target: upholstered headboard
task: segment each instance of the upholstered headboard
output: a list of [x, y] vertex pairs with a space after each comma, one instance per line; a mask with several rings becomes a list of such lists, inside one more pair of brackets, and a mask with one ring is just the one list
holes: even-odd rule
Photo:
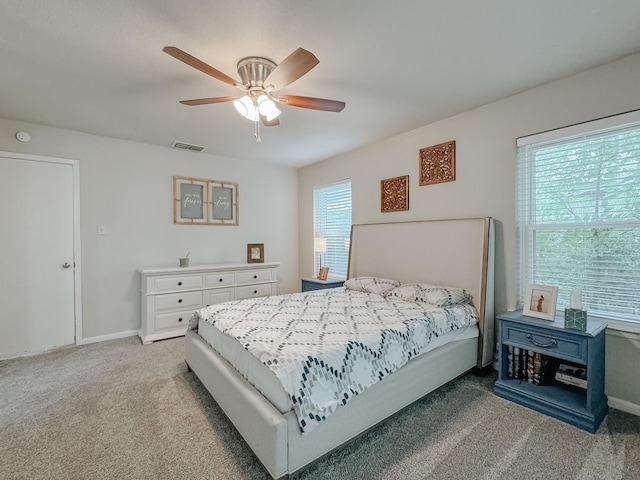
[[366, 224], [352, 225], [349, 258], [348, 278], [360, 276], [377, 276], [396, 279], [405, 283], [414, 282], [430, 283], [464, 288], [473, 295], [475, 306], [479, 314], [480, 339], [478, 357], [478, 366], [483, 367], [492, 363], [494, 346], [494, 227], [492, 217], [479, 218]]

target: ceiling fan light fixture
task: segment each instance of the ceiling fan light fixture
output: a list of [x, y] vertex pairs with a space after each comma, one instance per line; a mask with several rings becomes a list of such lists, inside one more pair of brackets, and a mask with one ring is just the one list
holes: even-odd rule
[[235, 109], [244, 117], [255, 123], [256, 135], [258, 142], [260, 122], [269, 127], [280, 125], [278, 118], [281, 112], [276, 104], [280, 103], [295, 107], [332, 112], [340, 112], [345, 106], [345, 102], [312, 97], [289, 95], [281, 95], [277, 96], [272, 93], [289, 85], [307, 73], [320, 62], [311, 52], [300, 47], [278, 64], [264, 57], [245, 57], [238, 62], [237, 69], [241, 82], [235, 79], [174, 46], [165, 46], [163, 51], [178, 60], [228, 85], [238, 88], [243, 92], [243, 96], [224, 96], [180, 101], [181, 104], [191, 106], [212, 104], [233, 101]]
[[281, 113], [275, 104], [276, 103], [265, 94], [261, 94], [257, 100], [259, 114], [265, 117], [267, 121], [271, 121], [277, 118]]
[[236, 109], [241, 115], [250, 120], [255, 122], [259, 120], [259, 114], [257, 106], [254, 104], [253, 99], [246, 95], [236, 100], [235, 99], [233, 103]]

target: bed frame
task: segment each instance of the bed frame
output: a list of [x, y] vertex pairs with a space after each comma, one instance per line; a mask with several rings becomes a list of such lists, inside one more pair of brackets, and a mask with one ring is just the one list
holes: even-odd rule
[[291, 478], [314, 462], [354, 439], [385, 419], [446, 383], [476, 367], [484, 367], [492, 362], [494, 346], [493, 284], [494, 280], [494, 236], [493, 219], [485, 218], [352, 225], [348, 278], [367, 275], [392, 278], [405, 282], [421, 282], [462, 287], [472, 294], [479, 314], [480, 337], [450, 343], [418, 357], [350, 401], [346, 406], [339, 408], [310, 432], [302, 434], [294, 411], [282, 414], [194, 331], [187, 331], [184, 360], [211, 394], [273, 478]]

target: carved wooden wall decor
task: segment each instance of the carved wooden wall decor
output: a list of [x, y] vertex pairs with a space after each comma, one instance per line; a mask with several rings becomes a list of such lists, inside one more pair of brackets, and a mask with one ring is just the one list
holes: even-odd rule
[[381, 180], [381, 212], [387, 212], [409, 210], [409, 175], [408, 175]]
[[422, 149], [421, 148], [419, 161], [420, 165], [419, 185], [427, 185], [452, 181], [455, 181], [455, 141], [450, 141]]

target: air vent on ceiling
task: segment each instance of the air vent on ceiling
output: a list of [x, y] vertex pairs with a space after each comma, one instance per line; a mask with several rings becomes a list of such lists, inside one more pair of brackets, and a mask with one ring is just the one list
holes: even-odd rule
[[174, 141], [171, 146], [172, 148], [201, 152], [206, 149], [206, 148], [207, 147], [190, 144], [184, 142]]

